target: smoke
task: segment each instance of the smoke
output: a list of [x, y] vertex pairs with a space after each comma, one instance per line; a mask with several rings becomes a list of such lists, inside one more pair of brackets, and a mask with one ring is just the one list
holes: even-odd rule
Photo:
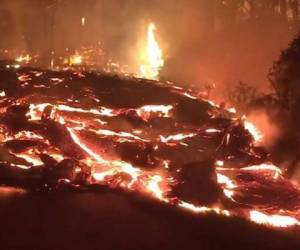
[[[255, 20], [250, 19], [241, 9], [232, 9], [227, 6], [215, 4], [219, 1], [203, 0], [199, 1], [189, 0], [170, 1], [166, 0], [159, 1], [133, 0], [120, 1], [116, 0], [104, 0], [72, 1], [67, 0], [53, 1], [29, 1], [12, 0], [0, 2], [0, 10], [7, 17], [0, 19], [0, 31], [2, 39], [0, 47], [8, 47], [21, 50], [25, 50], [31, 53], [49, 54], [52, 50], [58, 55], [62, 55], [66, 49], [73, 51], [85, 45], [101, 43], [104, 51], [105, 58], [121, 64], [132, 66], [138, 56], [137, 46], [141, 40], [141, 31], [147, 22], [151, 20], [156, 23], [159, 33], [159, 38], [163, 43], [164, 54], [166, 58], [166, 65], [162, 73], [163, 78], [183, 83], [203, 84], [210, 83], [216, 83], [218, 91], [240, 81], [246, 82], [263, 90], [269, 89], [266, 79], [267, 73], [272, 63], [278, 56], [281, 50], [285, 48], [295, 33], [280, 21], [269, 16]], [[82, 16], [87, 22], [82, 26]]]

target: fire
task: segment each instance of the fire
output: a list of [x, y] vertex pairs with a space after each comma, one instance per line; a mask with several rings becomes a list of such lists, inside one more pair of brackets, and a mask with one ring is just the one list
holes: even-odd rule
[[219, 208], [200, 207], [198, 207], [192, 204], [185, 202], [181, 201], [179, 204], [179, 207], [181, 207], [193, 212], [196, 213], [204, 214], [205, 213], [214, 213], [226, 216], [230, 216], [230, 212], [226, 210], [223, 210]]
[[160, 70], [164, 65], [163, 53], [161, 48], [160, 47], [156, 38], [155, 32], [156, 30], [156, 26], [153, 22], [148, 25], [147, 34], [147, 41], [146, 48], [143, 50], [142, 55], [143, 64], [140, 67], [140, 71], [139, 75], [144, 78], [156, 80], [159, 76], [159, 72]]
[[153, 175], [155, 176], [151, 176], [147, 182], [148, 182], [146, 186], [147, 190], [151, 193], [157, 198], [161, 200], [165, 199], [164, 198], [165, 193], [163, 189], [161, 188], [160, 184], [164, 181], [162, 176], [158, 175]]
[[254, 222], [258, 223], [259, 224], [264, 224], [269, 226], [282, 227], [288, 227], [297, 225], [300, 223], [294, 218], [289, 216], [273, 215], [268, 215], [261, 212], [255, 211], [251, 211], [250, 214], [250, 219]]
[[83, 62], [83, 58], [78, 52], [74, 54], [75, 55], [70, 56], [69, 61], [69, 65], [72, 66], [77, 66], [82, 64]]
[[32, 59], [32, 57], [28, 54], [26, 55], [22, 55], [17, 57], [15, 60], [16, 61], [19, 63], [23, 63], [28, 64]]
[[84, 26], [85, 26], [86, 22], [86, 18], [84, 17], [82, 17], [81, 20], [81, 25]]
[[257, 141], [257, 143], [262, 141], [263, 137], [263, 135], [262, 134], [254, 124], [246, 120], [244, 122], [245, 129], [246, 128], [253, 137], [255, 141], [256, 143]]
[[137, 109], [137, 114], [141, 117], [146, 121], [148, 121], [150, 118], [152, 114], [159, 114], [159, 116], [164, 117], [170, 117], [171, 113], [171, 111], [173, 108], [173, 106], [171, 105], [147, 105]]

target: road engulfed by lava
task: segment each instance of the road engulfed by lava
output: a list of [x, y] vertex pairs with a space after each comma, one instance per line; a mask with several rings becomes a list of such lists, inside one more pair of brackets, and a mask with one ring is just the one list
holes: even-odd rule
[[44, 187], [54, 189], [68, 185], [76, 187], [93, 184], [106, 185], [112, 188], [122, 188], [156, 198], [163, 202], [198, 213], [214, 212], [227, 216], [238, 216], [263, 224], [282, 227], [299, 225], [300, 215], [298, 211], [300, 200], [299, 188], [283, 177], [281, 170], [268, 162], [268, 154], [262, 149], [255, 146], [255, 140], [259, 138], [252, 129], [252, 125], [238, 118], [234, 114], [198, 97], [192, 91], [172, 84], [131, 78], [123, 79], [118, 77], [71, 71], [57, 72], [3, 65], [0, 70], [0, 123], [1, 159], [0, 181], [4, 184], [20, 185], [30, 182], [36, 188]]

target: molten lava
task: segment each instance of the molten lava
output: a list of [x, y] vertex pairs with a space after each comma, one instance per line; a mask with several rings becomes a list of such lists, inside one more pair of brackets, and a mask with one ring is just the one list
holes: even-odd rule
[[[55, 190], [67, 186], [74, 188], [88, 187], [90, 185], [103, 185], [113, 188], [119, 188], [153, 198], [165, 203], [196, 213], [212, 212], [226, 216], [238, 216], [260, 224], [278, 227], [286, 227], [299, 225], [300, 189], [286, 179], [279, 168], [268, 162], [267, 155], [256, 148], [255, 141], [259, 139], [253, 126], [241, 119], [236, 118], [234, 113], [220, 108], [214, 103], [197, 98], [197, 94], [173, 84], [131, 78], [125, 79], [92, 73], [71, 71], [51, 71], [9, 66], [0, 67], [0, 148], [1, 152], [0, 165], [0, 176], [1, 184], [18, 186], [40, 190], [45, 189]], [[154, 42], [154, 28], [151, 24], [148, 35], [155, 53], [160, 51]], [[161, 52], [157, 54], [151, 67], [160, 61]]]

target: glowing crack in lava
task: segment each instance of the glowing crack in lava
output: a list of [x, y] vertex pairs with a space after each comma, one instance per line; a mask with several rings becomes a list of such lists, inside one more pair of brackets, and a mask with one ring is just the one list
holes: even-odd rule
[[238, 216], [257, 223], [277, 227], [289, 227], [299, 225], [300, 189], [286, 179], [280, 169], [268, 161], [268, 155], [256, 147], [255, 127], [246, 124], [244, 118], [239, 119], [229, 110], [221, 109], [213, 103], [196, 97], [197, 93], [169, 83], [129, 78], [124, 79], [93, 73], [69, 71], [42, 71], [37, 69], [0, 66], [0, 113], [0, 180], [2, 185], [51, 190], [67, 187], [78, 189], [92, 185], [100, 185], [139, 193], [143, 197], [147, 197], [197, 214], [214, 213], [224, 216]]
[[162, 51], [159, 45], [155, 35], [156, 27], [154, 23], [150, 23], [148, 26], [147, 31], [147, 40], [145, 48], [143, 49], [141, 57], [143, 62], [141, 66], [140, 67], [140, 72], [139, 76], [144, 78], [156, 80], [158, 79], [160, 69], [164, 66], [164, 62], [163, 55]]

